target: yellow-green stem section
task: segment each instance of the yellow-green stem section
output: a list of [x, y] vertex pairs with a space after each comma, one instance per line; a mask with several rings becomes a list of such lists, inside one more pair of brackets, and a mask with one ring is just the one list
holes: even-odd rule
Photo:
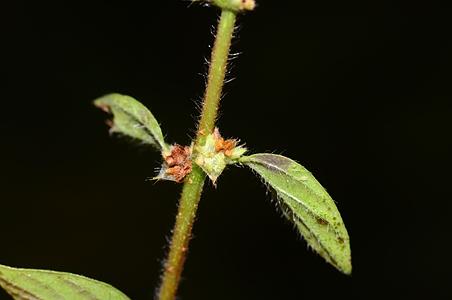
[[206, 135], [212, 132], [214, 128], [221, 97], [222, 89], [226, 73], [228, 56], [236, 18], [236, 13], [228, 10], [223, 10], [221, 16], [216, 35], [216, 38], [212, 54], [208, 77], [208, 81], [201, 115], [198, 127], [198, 132], [196, 142], [197, 145], [202, 144]]
[[[158, 294], [158, 300], [174, 300], [175, 298], [185, 260], [192, 229], [195, 218], [205, 179], [205, 173], [194, 163], [192, 171], [185, 180], [179, 204], [178, 212], [169, 251], [168, 257], [165, 263], [162, 281]], [[199, 123], [195, 145], [203, 145], [206, 135], [212, 132], [214, 128], [226, 72], [228, 56], [236, 18], [236, 13], [228, 10], [222, 10], [215, 41], [212, 53], [205, 96], [201, 115]]]

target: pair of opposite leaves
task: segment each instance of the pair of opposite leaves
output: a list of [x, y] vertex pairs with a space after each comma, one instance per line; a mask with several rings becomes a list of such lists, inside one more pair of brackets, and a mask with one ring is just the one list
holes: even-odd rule
[[[326, 191], [308, 170], [290, 159], [279, 155], [269, 154], [256, 154], [248, 156], [242, 155], [229, 163], [237, 163], [246, 165], [256, 172], [276, 194], [276, 198], [283, 214], [294, 223], [309, 245], [325, 259], [340, 271], [347, 274], [351, 273], [351, 258], [348, 234], [338, 211], [333, 201]], [[6, 290], [15, 300], [24, 300], [41, 299], [50, 300], [71, 299], [76, 300], [99, 299], [131, 300], [128, 297], [110, 285], [78, 275], [67, 273], [42, 270], [20, 269], [0, 265], [0, 286]], [[170, 151], [170, 146], [165, 143], [162, 132], [158, 123], [150, 111], [139, 102], [130, 97], [117, 94], [110, 94], [96, 100], [95, 105], [113, 114], [114, 118], [111, 131], [132, 137], [148, 144], [154, 145], [164, 153]]]
[[[301, 234], [312, 248], [328, 262], [345, 274], [350, 274], [352, 269], [351, 262], [351, 254], [348, 234], [337, 207], [331, 197], [311, 173], [298, 163], [284, 156], [266, 153], [244, 156], [245, 148], [237, 147], [236, 156], [222, 164], [221, 168], [215, 174], [209, 173], [210, 169], [200, 165], [210, 178], [214, 180], [219, 176], [227, 164], [242, 164], [248, 166], [260, 176], [275, 194], [282, 212], [290, 221], [294, 223]], [[165, 143], [161, 129], [158, 122], [149, 110], [139, 102], [131, 97], [118, 94], [110, 94], [95, 100], [94, 104], [113, 115], [110, 132], [119, 133], [139, 140], [145, 143], [153, 145], [163, 153], [170, 151], [171, 146]], [[192, 161], [196, 162], [205, 160], [198, 157], [204, 153], [195, 150], [194, 156], [199, 156]], [[215, 135], [211, 133], [206, 140]]]

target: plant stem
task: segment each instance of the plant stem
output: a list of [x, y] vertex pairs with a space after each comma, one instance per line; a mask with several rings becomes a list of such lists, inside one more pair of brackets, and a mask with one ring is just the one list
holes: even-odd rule
[[221, 16], [217, 31], [216, 38], [212, 54], [208, 77], [208, 81], [201, 115], [198, 128], [198, 133], [196, 141], [197, 144], [202, 144], [200, 140], [207, 134], [212, 132], [214, 128], [216, 119], [224, 81], [227, 67], [227, 61], [236, 18], [236, 13], [228, 10], [223, 10]]
[[[185, 180], [180, 199], [179, 204], [178, 212], [169, 251], [168, 257], [165, 263], [162, 281], [158, 294], [158, 300], [171, 300], [175, 299], [176, 294], [185, 260], [192, 229], [206, 176], [204, 172], [194, 163], [192, 171]], [[236, 18], [236, 13], [229, 10], [222, 10], [212, 54], [203, 106], [194, 147], [204, 144], [205, 136], [213, 131], [215, 124], [225, 76], [226, 72], [228, 56]]]

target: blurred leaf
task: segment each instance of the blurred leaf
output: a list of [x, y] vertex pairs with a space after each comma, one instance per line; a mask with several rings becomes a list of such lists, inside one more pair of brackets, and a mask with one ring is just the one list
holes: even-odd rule
[[283, 213], [288, 219], [294, 223], [309, 245], [330, 263], [343, 273], [350, 274], [352, 269], [351, 262], [351, 254], [348, 234], [339, 212], [334, 202], [327, 192], [308, 170], [294, 161], [281, 155], [269, 154], [255, 154], [250, 156], [246, 156], [241, 159], [242, 163], [248, 166], [260, 175], [276, 194]]
[[66, 273], [42, 270], [20, 269], [0, 265], [0, 286], [6, 290], [15, 300], [109, 300], [130, 300], [127, 296], [113, 287], [105, 283], [77, 275]]
[[96, 106], [107, 112], [112, 113], [114, 118], [111, 127], [111, 132], [120, 133], [142, 141], [143, 142], [154, 145], [161, 151], [167, 151], [169, 147], [164, 141], [164, 138], [159, 124], [151, 112], [142, 104], [133, 98], [129, 96], [118, 94], [108, 94], [94, 101], [95, 106]]

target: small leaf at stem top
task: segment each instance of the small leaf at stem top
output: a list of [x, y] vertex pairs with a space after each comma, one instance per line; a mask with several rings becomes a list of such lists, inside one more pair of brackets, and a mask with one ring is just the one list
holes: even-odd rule
[[259, 174], [276, 194], [278, 202], [284, 215], [296, 225], [298, 229], [309, 245], [325, 259], [343, 273], [350, 274], [352, 270], [349, 236], [339, 212], [332, 198], [310, 172], [296, 162], [284, 156], [272, 154], [253, 154], [255, 155], [241, 157], [240, 162], [246, 165]]
[[139, 140], [145, 143], [153, 145], [163, 152], [167, 152], [169, 150], [169, 146], [164, 142], [164, 138], [159, 124], [151, 112], [142, 104], [140, 102], [129, 96], [113, 93], [99, 98], [94, 101], [94, 105], [109, 113], [113, 114], [113, 121], [111, 124], [110, 132], [115, 133], [119, 133]]
[[64, 299], [77, 300], [130, 300], [127, 296], [112, 286], [102, 282], [78, 275], [67, 273], [43, 270], [23, 269], [13, 268], [0, 265], [0, 286], [6, 290], [15, 300], [60, 300]]

